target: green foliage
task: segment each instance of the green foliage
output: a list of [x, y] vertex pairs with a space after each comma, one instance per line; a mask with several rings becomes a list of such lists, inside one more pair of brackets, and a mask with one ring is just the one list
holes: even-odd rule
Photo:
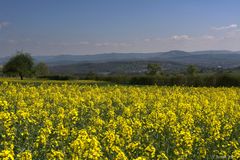
[[39, 63], [35, 66], [34, 67], [34, 72], [37, 77], [41, 76], [45, 76], [49, 74], [49, 70], [47, 65], [45, 63], [41, 62]]
[[85, 79], [96, 79], [97, 75], [95, 72], [91, 71], [86, 75]]
[[30, 54], [18, 51], [16, 55], [11, 58], [10, 59], [3, 67], [3, 73], [6, 74], [16, 74], [20, 76], [21, 80], [22, 80], [24, 76], [27, 76], [32, 74], [32, 70], [34, 62], [33, 61], [32, 56], [31, 58]]
[[187, 73], [192, 76], [196, 75], [196, 74], [198, 70], [196, 66], [194, 65], [189, 65], [187, 68]]
[[111, 82], [116, 83], [124, 84], [137, 85], [150, 85], [169, 86], [188, 86], [201, 87], [205, 86], [210, 87], [221, 87], [225, 86], [227, 87], [236, 86], [240, 86], [240, 76], [236, 75], [235, 76], [230, 74], [221, 74], [203, 75], [199, 75], [191, 76], [178, 74], [176, 75], [168, 75], [170, 76], [162, 75], [148, 75], [128, 76], [122, 76], [124, 77], [118, 76], [103, 76], [105, 77], [98, 76], [96, 80], [102, 80]]
[[159, 64], [155, 63], [150, 63], [152, 64], [148, 64], [147, 69], [148, 70], [147, 74], [150, 75], [156, 75], [160, 73], [161, 73], [161, 68]]
[[48, 75], [44, 76], [40, 76], [37, 78], [52, 80], [64, 81], [71, 80], [77, 80], [78, 78], [74, 76], [70, 75]]

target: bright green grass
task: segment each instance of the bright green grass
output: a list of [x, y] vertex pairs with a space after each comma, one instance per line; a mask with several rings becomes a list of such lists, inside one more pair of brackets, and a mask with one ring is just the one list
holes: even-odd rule
[[65, 83], [70, 84], [74, 83], [72, 84], [89, 85], [106, 85], [111, 83], [103, 81], [87, 80], [50, 80], [44, 79], [28, 78], [24, 78], [22, 81], [20, 78], [6, 77], [0, 77], [0, 85], [2, 82], [19, 83], [27, 84], [32, 83], [36, 84], [47, 83], [61, 84]]

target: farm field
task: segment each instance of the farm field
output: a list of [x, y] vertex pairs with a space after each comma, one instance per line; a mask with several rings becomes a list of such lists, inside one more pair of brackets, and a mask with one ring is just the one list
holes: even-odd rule
[[75, 160], [82, 159], [116, 159], [120, 160], [129, 159], [213, 159], [240, 158], [240, 88], [218, 88], [168, 87], [146, 86], [92, 85], [80, 85], [76, 83], [39, 82], [37, 86], [35, 83], [24, 83], [1, 80], [0, 89], [0, 159], [71, 159]]

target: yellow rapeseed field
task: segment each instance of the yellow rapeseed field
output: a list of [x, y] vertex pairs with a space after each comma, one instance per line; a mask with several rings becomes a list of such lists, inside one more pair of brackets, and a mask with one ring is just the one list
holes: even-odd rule
[[240, 158], [240, 88], [204, 88], [182, 87], [132, 86], [107, 86], [68, 84], [57, 84], [43, 83], [39, 85], [4, 82], [0, 86], [0, 159], [6, 160], [17, 159], [23, 160], [38, 159], [71, 159], [75, 160], [86, 159], [114, 159], [118, 160], [135, 159], [139, 160], [150, 159], [222, 159], [231, 158], [236, 159]]

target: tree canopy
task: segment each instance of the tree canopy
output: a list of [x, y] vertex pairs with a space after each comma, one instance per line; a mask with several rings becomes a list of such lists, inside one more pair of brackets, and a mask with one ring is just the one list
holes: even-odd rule
[[16, 55], [10, 58], [10, 59], [3, 67], [3, 73], [8, 74], [16, 74], [20, 76], [21, 80], [23, 80], [23, 77], [26, 76], [31, 75], [32, 73], [33, 66], [34, 64], [33, 59], [29, 53], [26, 53], [18, 51]]
[[34, 72], [36, 76], [45, 76], [49, 74], [49, 70], [47, 65], [45, 63], [41, 62], [39, 63], [35, 66], [34, 67]]
[[155, 63], [150, 63], [149, 65], [148, 63], [147, 70], [148, 70], [147, 74], [151, 75], [155, 75], [160, 73], [161, 71], [161, 66], [159, 64]]
[[196, 66], [194, 65], [188, 65], [187, 67], [187, 71], [188, 75], [193, 76], [197, 74], [198, 70]]

